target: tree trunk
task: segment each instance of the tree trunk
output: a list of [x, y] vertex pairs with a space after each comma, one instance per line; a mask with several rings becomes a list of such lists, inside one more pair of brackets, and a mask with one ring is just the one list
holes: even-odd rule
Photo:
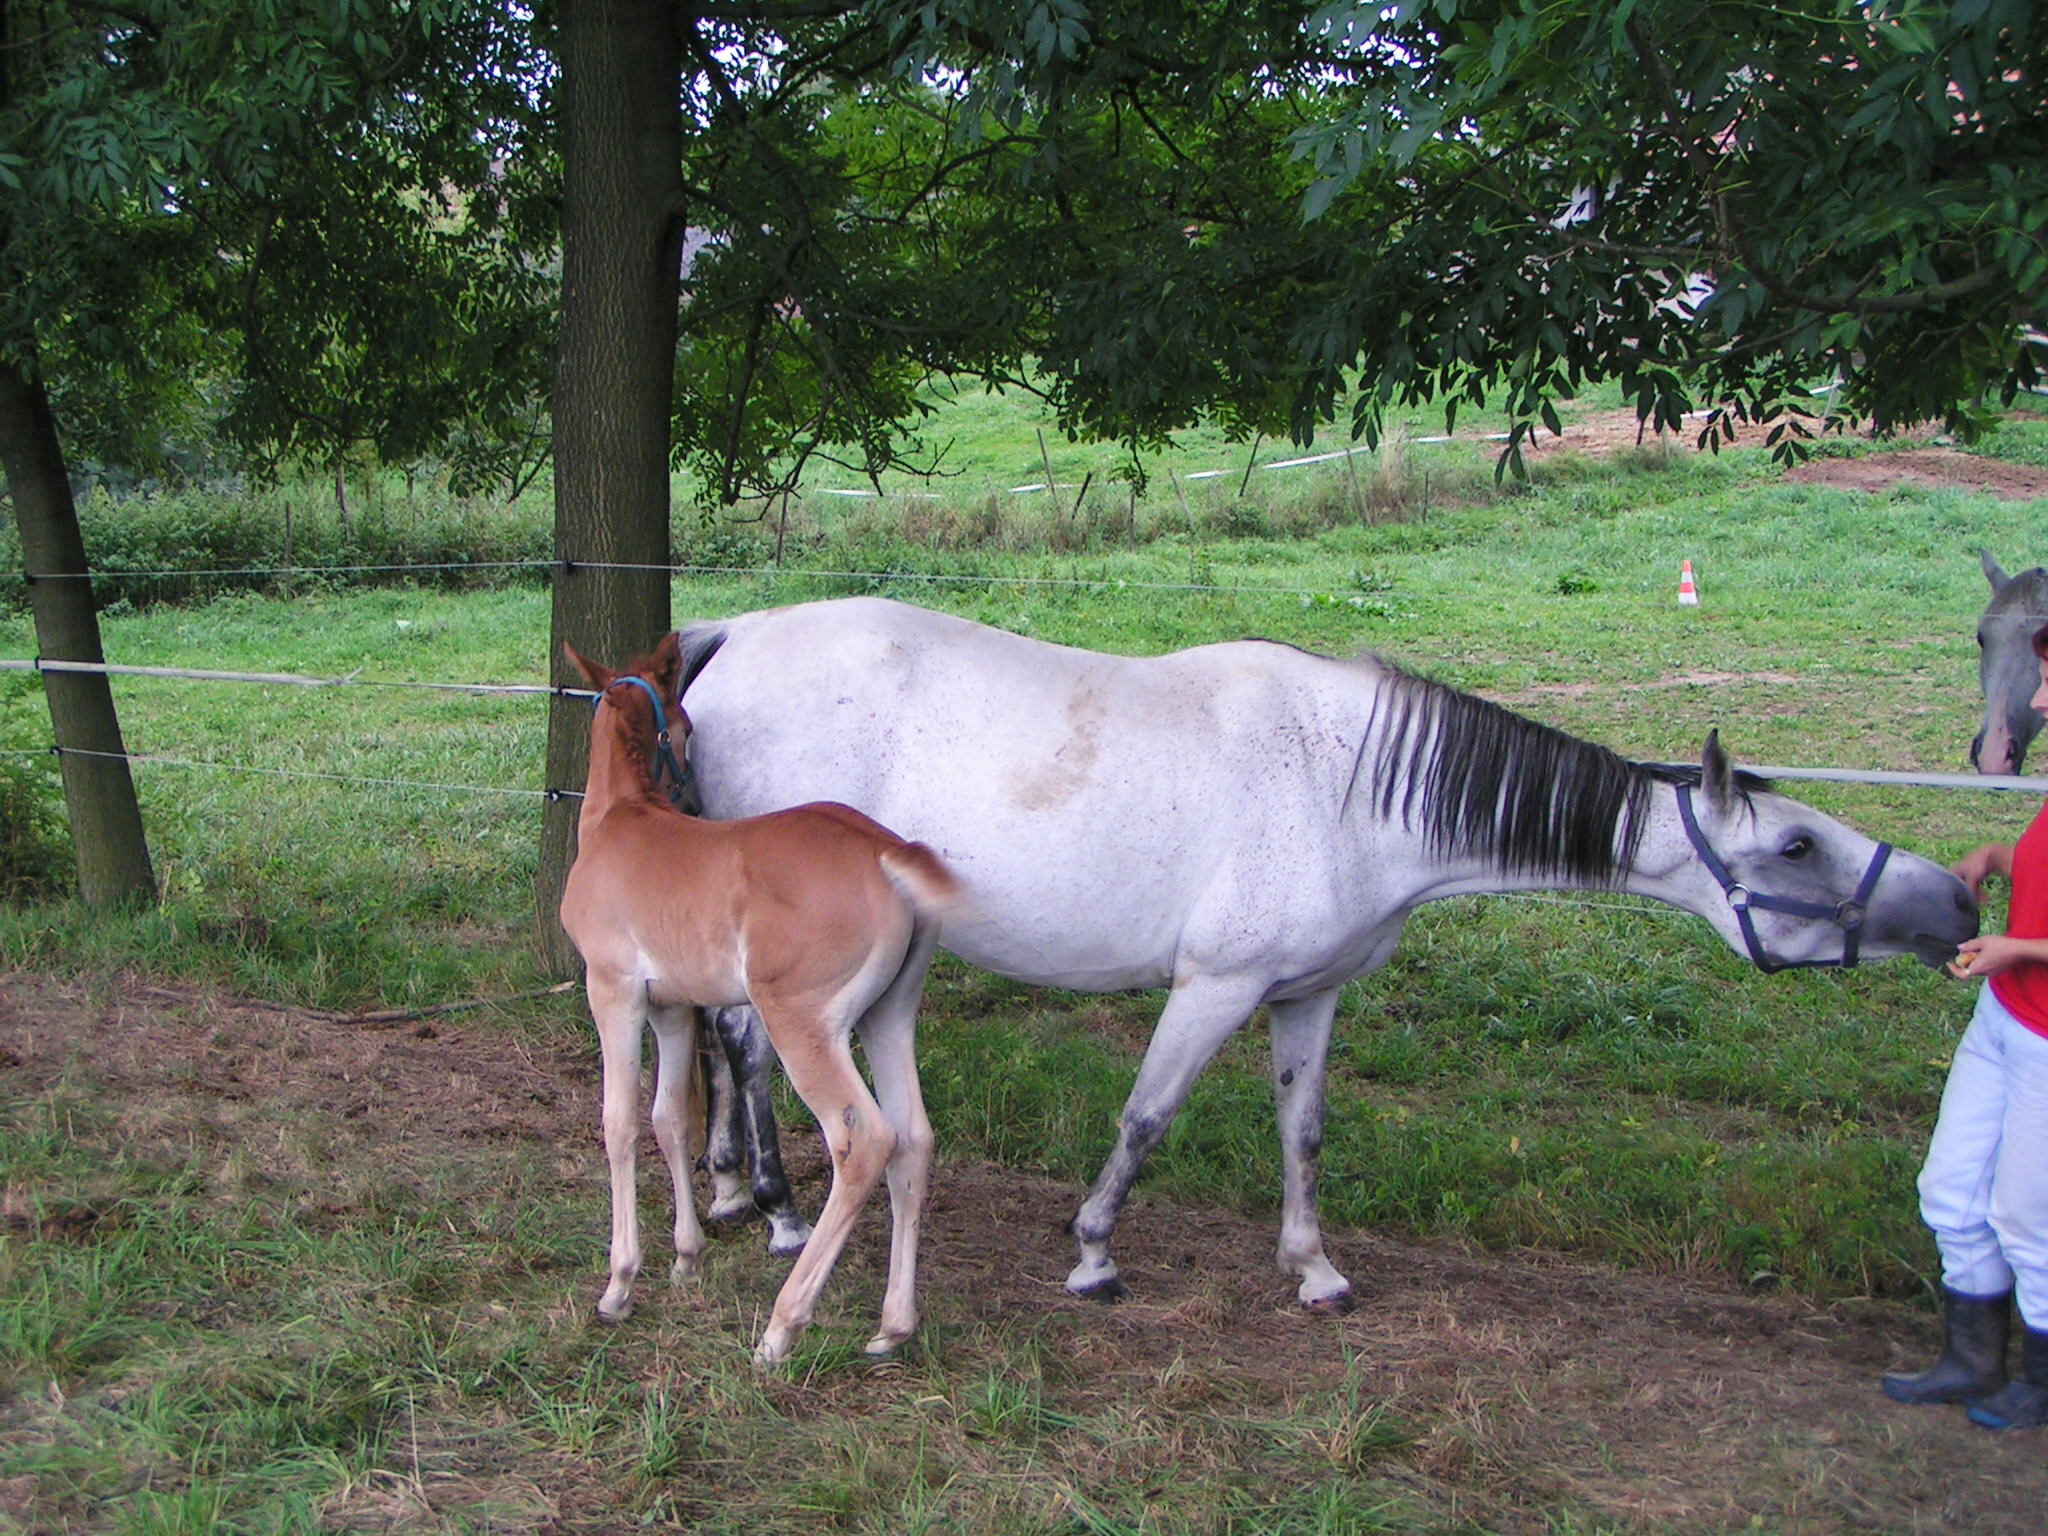
[[[682, 226], [680, 211], [682, 27], [692, 23], [674, 0], [561, 0], [558, 103], [564, 166], [563, 282], [554, 405], [556, 481], [555, 558], [549, 666], [558, 685], [582, 685], [561, 655], [563, 641], [608, 664], [649, 651], [670, 622], [669, 450]], [[545, 807], [535, 902], [545, 961], [556, 974], [572, 974], [577, 960], [556, 916], [560, 893], [573, 857], [576, 801], [564, 800]], [[557, 698], [550, 705], [546, 772], [549, 787], [580, 790], [587, 761], [589, 709], [581, 700]]]
[[[46, 389], [10, 363], [0, 360], [0, 467], [5, 469], [16, 511], [39, 653], [43, 659], [101, 663], [104, 659], [81, 533]], [[88, 904], [102, 905], [155, 895], [153, 872], [108, 678], [103, 674], [46, 672], [42, 675], [57, 748], [81, 895]]]

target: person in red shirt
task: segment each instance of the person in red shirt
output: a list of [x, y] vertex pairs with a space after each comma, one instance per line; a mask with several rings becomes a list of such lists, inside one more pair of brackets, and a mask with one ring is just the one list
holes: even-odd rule
[[[1881, 1384], [1888, 1395], [1904, 1403], [1965, 1403], [1971, 1420], [1997, 1430], [2048, 1425], [2048, 804], [2014, 843], [1980, 845], [1952, 868], [1976, 894], [1991, 876], [2011, 883], [2006, 932], [1966, 940], [1949, 968], [1952, 976], [1985, 979], [1970, 1024], [1955, 1051], [1918, 1188], [1923, 1219], [1934, 1234], [1943, 1266], [1945, 1345], [1939, 1360], [1925, 1373], [1887, 1375]], [[2032, 636], [2042, 678], [2031, 707], [2048, 715], [2048, 626]], [[2006, 1363], [2011, 1311], [2016, 1304], [2023, 1326], [2019, 1374], [2008, 1379]]]

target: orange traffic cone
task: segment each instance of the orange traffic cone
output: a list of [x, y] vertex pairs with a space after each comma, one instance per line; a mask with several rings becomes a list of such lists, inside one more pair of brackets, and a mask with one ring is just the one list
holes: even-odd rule
[[1691, 563], [1688, 558], [1682, 562], [1678, 599], [1679, 606], [1698, 606], [1699, 599], [1694, 580]]

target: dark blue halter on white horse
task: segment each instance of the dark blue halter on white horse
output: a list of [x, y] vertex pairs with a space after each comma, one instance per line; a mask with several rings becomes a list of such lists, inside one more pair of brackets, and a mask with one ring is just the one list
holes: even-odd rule
[[1022, 981], [1086, 990], [1172, 988], [1119, 1123], [1118, 1142], [1072, 1222], [1080, 1257], [1066, 1284], [1078, 1294], [1120, 1291], [1109, 1238], [1137, 1173], [1215, 1050], [1262, 1004], [1268, 1008], [1284, 1182], [1279, 1259], [1309, 1306], [1342, 1303], [1350, 1284], [1325, 1258], [1313, 1196], [1327, 1051], [1340, 985], [1385, 964], [1412, 909], [1450, 896], [1543, 889], [1629, 890], [1694, 912], [1766, 970], [1908, 953], [1938, 965], [1976, 931], [1977, 907], [1962, 883], [1933, 863], [1875, 842], [1735, 771], [1712, 736], [1696, 769], [1639, 764], [1373, 658], [1342, 662], [1255, 640], [1137, 659], [1061, 647], [886, 600], [850, 599], [756, 613], [680, 631], [695, 768], [708, 815], [731, 818], [823, 798], [847, 802], [941, 853], [964, 887], [943, 943], [966, 960]]

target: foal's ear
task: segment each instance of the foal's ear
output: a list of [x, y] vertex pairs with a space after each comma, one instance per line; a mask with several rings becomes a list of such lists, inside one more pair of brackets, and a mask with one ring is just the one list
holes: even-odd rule
[[1719, 743], [1717, 728], [1709, 731], [1705, 744], [1702, 761], [1702, 791], [1711, 808], [1717, 813], [1726, 811], [1733, 799], [1733, 771], [1731, 761]]
[[2000, 593], [2009, 583], [2011, 579], [1988, 549], [1980, 549], [1980, 565], [1994, 595]]
[[562, 647], [564, 657], [591, 686], [601, 691], [618, 675], [614, 672], [578, 653], [568, 642], [564, 641]]

